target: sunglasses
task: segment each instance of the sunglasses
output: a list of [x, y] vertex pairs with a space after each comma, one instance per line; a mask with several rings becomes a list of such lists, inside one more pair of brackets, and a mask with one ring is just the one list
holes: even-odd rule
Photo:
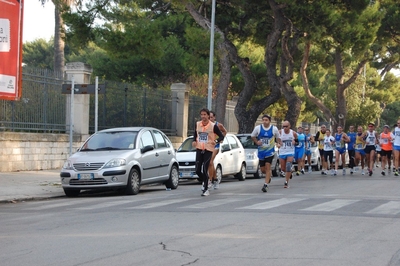
[[285, 128], [290, 126], [286, 125], [282, 127], [284, 127]]
[[374, 127], [371, 125], [367, 126], [370, 127]]

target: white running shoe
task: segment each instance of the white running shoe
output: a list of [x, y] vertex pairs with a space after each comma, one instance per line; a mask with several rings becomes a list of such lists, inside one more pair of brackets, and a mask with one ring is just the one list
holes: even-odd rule
[[346, 169], [343, 169], [343, 175], [346, 175]]
[[363, 175], [365, 175], [364, 170], [362, 170], [361, 173]]
[[208, 190], [204, 191], [201, 195], [202, 196], [209, 196], [210, 194]]
[[218, 180], [214, 181], [213, 182], [213, 188], [216, 189], [214, 190], [219, 189], [219, 184]]
[[308, 173], [312, 173], [312, 167], [310, 166], [308, 166]]

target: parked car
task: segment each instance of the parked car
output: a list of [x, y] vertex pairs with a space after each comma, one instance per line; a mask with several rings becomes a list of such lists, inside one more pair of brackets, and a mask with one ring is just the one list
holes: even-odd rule
[[[253, 174], [255, 178], [259, 178], [263, 177], [263, 173], [261, 171], [259, 164], [258, 152], [258, 148], [251, 138], [251, 133], [245, 134], [236, 134], [237, 138], [239, 139], [243, 146], [245, 150], [246, 156], [246, 166], [247, 166], [246, 170], [247, 174]], [[279, 157], [278, 153], [277, 148], [275, 148], [276, 152], [275, 152], [273, 160], [271, 164], [272, 175], [275, 177], [279, 175], [280, 170]]]
[[[310, 150], [311, 152], [311, 164], [312, 168], [314, 171], [318, 171], [322, 169], [322, 160], [319, 151], [317, 142], [311, 144]], [[305, 170], [307, 171], [308, 164], [308, 160], [306, 155], [305, 157]], [[293, 164], [293, 166], [296, 171], [297, 171], [297, 163], [294, 159]]]
[[[228, 133], [225, 137], [223, 143], [220, 144], [219, 152], [214, 160], [214, 165], [216, 169], [216, 177], [220, 183], [223, 176], [233, 175], [241, 181], [244, 181], [246, 177], [246, 162], [245, 151], [241, 143], [235, 135]], [[195, 160], [196, 154], [196, 149], [192, 147], [193, 136], [186, 138], [177, 151], [177, 159], [179, 163], [179, 177], [182, 179], [199, 179], [195, 171], [196, 164]]]
[[138, 195], [141, 185], [157, 183], [163, 183], [167, 188], [174, 189], [178, 188], [179, 178], [179, 167], [176, 158], [176, 153], [170, 140], [164, 133], [157, 129], [148, 127], [127, 127], [102, 130], [90, 136], [80, 148], [65, 163], [60, 174], [62, 187], [67, 196], [78, 196], [81, 190], [124, 189], [127, 195]]

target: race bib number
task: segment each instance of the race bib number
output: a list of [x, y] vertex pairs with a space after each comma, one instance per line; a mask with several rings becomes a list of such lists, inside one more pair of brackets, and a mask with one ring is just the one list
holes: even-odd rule
[[266, 138], [261, 138], [263, 139], [260, 139], [262, 143], [262, 147], [263, 146], [265, 147], [270, 146], [270, 139]]
[[372, 145], [373, 144], [375, 144], [375, 137], [368, 137], [368, 143]]
[[199, 133], [199, 142], [206, 143], [208, 142], [208, 133], [204, 132], [200, 132], [202, 133]]
[[336, 144], [336, 147], [340, 148], [341, 146], [341, 141], [336, 141], [335, 146]]
[[326, 142], [325, 145], [325, 149], [329, 149], [333, 147], [332, 146], [330, 142]]
[[382, 139], [380, 139], [380, 143], [383, 144], [388, 144], [389, 142], [390, 141], [386, 138]]
[[290, 148], [294, 145], [292, 145], [292, 141], [290, 140], [285, 140], [284, 142], [283, 140], [284, 147], [286, 147]]
[[363, 144], [356, 144], [356, 149], [363, 149]]

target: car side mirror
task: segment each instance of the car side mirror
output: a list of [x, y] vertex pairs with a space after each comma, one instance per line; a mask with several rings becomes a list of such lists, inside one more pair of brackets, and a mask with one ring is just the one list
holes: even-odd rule
[[223, 145], [222, 144], [221, 151], [224, 152], [231, 150], [230, 149], [229, 145], [227, 144]]
[[154, 147], [150, 145], [149, 145], [147, 146], [146, 146], [141, 149], [141, 153], [145, 153], [149, 151], [154, 150]]

